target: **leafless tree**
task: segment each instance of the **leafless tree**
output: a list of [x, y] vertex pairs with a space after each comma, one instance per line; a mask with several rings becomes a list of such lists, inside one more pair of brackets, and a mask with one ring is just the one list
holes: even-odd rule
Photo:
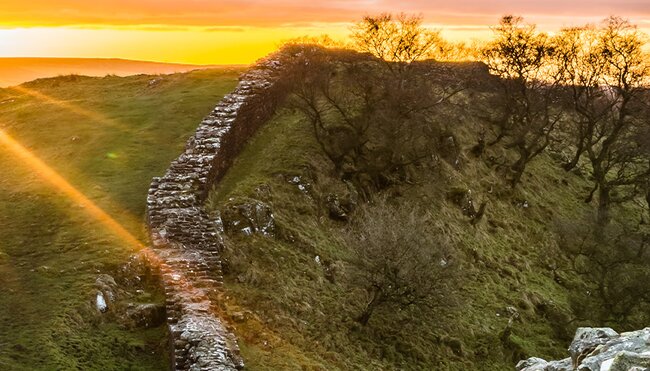
[[[581, 290], [576, 290], [577, 300], [574, 304], [574, 310], [583, 320], [592, 319], [597, 315], [602, 323], [622, 321], [629, 322], [633, 316], [637, 321], [644, 322], [648, 321], [648, 308], [650, 308], [650, 289], [646, 283], [650, 277], [650, 235], [644, 225], [632, 225], [628, 223], [611, 223], [605, 226], [599, 224], [596, 215], [581, 220], [563, 221], [558, 227], [560, 243], [571, 259], [571, 270], [585, 279], [585, 287]], [[603, 233], [597, 233], [593, 230], [604, 230]]]
[[492, 73], [500, 77], [500, 90], [488, 108], [491, 112], [496, 107], [496, 117], [492, 112], [487, 116], [495, 131], [495, 137], [489, 145], [505, 142], [503, 147], [515, 151], [519, 157], [509, 166], [512, 174], [510, 181], [513, 188], [518, 184], [528, 163], [545, 150], [552, 140], [554, 131], [561, 117], [561, 111], [553, 106], [557, 100], [558, 84], [555, 71], [549, 62], [549, 57], [553, 51], [547, 37], [537, 32], [535, 26], [524, 24], [522, 18], [509, 15], [503, 17], [499, 25], [494, 30], [497, 38], [482, 50], [483, 58]]
[[296, 83], [294, 104], [311, 122], [316, 140], [325, 154], [332, 160], [342, 179], [350, 181], [366, 194], [404, 178], [406, 168], [432, 156], [435, 152], [434, 142], [439, 139], [442, 129], [435, 120], [438, 109], [463, 88], [456, 85], [437, 84], [423, 72], [429, 67], [422, 65], [414, 65], [409, 73], [393, 73], [383, 67], [383, 62], [359, 54], [354, 58], [344, 59], [338, 54], [322, 50], [311, 55], [303, 64], [302, 72], [294, 74]]
[[[576, 166], [583, 155], [589, 160], [594, 185], [586, 200], [590, 202], [598, 190], [599, 218], [601, 225], [609, 220], [608, 214], [611, 203], [625, 201], [638, 196], [639, 185], [645, 183], [650, 175], [647, 153], [643, 149], [642, 138], [650, 123], [647, 118], [647, 93], [643, 99], [649, 71], [646, 56], [643, 51], [644, 37], [636, 28], [627, 21], [616, 17], [609, 17], [600, 28], [590, 27], [567, 29], [560, 34], [555, 42], [556, 58], [565, 84], [570, 91], [574, 115], [569, 131], [575, 148], [574, 157], [564, 167], [569, 170]], [[615, 189], [618, 196], [612, 196]]]
[[450, 248], [430, 230], [428, 219], [431, 217], [412, 205], [395, 205], [388, 202], [383, 198], [377, 198], [374, 205], [364, 205], [355, 219], [349, 226], [345, 234], [345, 242], [355, 255], [354, 263], [352, 267], [355, 284], [363, 287], [366, 295], [361, 312], [356, 319], [359, 323], [366, 325], [377, 308], [396, 307], [403, 310], [413, 306], [423, 306], [432, 308], [450, 305], [455, 300], [450, 295], [457, 276], [456, 263]]
[[441, 43], [439, 32], [426, 29], [422, 24], [422, 17], [409, 15], [403, 13], [396, 15], [386, 13], [376, 16], [366, 16], [352, 27], [352, 40], [358, 50], [369, 53], [382, 60], [393, 63], [387, 64], [391, 70], [418, 60], [429, 58], [435, 47]]

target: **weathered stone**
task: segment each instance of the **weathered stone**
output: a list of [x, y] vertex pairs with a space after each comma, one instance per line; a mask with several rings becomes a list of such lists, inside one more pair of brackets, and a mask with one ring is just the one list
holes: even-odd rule
[[267, 204], [257, 200], [249, 199], [239, 203], [227, 205], [223, 211], [221, 216], [224, 225], [224, 229], [228, 232], [241, 232], [247, 235], [255, 233], [267, 236], [271, 236], [275, 233], [276, 225], [271, 207]]
[[579, 360], [586, 354], [592, 351], [599, 345], [605, 344], [610, 339], [618, 336], [617, 332], [610, 328], [577, 328], [574, 338], [569, 348], [570, 355], [572, 360], [575, 365], [580, 364]]
[[135, 327], [141, 327], [148, 328], [157, 327], [164, 323], [166, 319], [166, 311], [164, 305], [150, 303], [146, 304], [135, 304], [128, 307], [125, 314]]
[[335, 194], [328, 194], [325, 199], [326, 206], [328, 210], [330, 218], [337, 220], [345, 221], [349, 218], [341, 203], [338, 196]]
[[540, 358], [534, 357], [528, 358], [530, 359], [520, 361], [516, 366], [516, 371], [573, 371], [570, 358], [558, 361], [553, 361], [549, 362]]
[[97, 278], [95, 282], [95, 286], [101, 292], [104, 299], [109, 303], [115, 303], [117, 296], [118, 286], [114, 278], [107, 274], [100, 274]]
[[[183, 153], [172, 162], [164, 175], [153, 179], [147, 197], [147, 218], [151, 237], [153, 256], [165, 289], [167, 318], [170, 329], [170, 339], [173, 346], [172, 368], [176, 370], [230, 370], [243, 368], [236, 341], [217, 316], [218, 311], [211, 299], [222, 280], [222, 268], [219, 253], [223, 249], [220, 224], [207, 213], [203, 205], [209, 191], [224, 174], [249, 137], [272, 116], [277, 105], [287, 93], [282, 76], [286, 72], [283, 60], [291, 60], [293, 56], [281, 51], [260, 61], [250, 70], [241, 76], [239, 84], [232, 93], [227, 95], [202, 122], [188, 142]], [[255, 203], [244, 208], [244, 215], [251, 231], [269, 234], [276, 227], [269, 206], [263, 203]]]
[[611, 360], [611, 366], [607, 367], [605, 363], [601, 366], [601, 370], [604, 368], [609, 371], [634, 371], [634, 369], [641, 371], [650, 369], [650, 351], [641, 354], [628, 351], [622, 351], [616, 355], [616, 357]]
[[108, 307], [104, 296], [102, 292], [98, 291], [96, 295], [96, 307], [99, 312], [104, 313], [108, 310]]
[[559, 370], [596, 371], [616, 371], [645, 370], [650, 367], [650, 328], [618, 334], [610, 328], [579, 328], [569, 349], [572, 357], [559, 361], [547, 362], [538, 358], [532, 358], [518, 363], [517, 370], [522, 371], [555, 371]]

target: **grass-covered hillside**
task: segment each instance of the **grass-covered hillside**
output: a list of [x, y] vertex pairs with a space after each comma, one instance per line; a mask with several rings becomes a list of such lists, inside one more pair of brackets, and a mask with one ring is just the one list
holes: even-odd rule
[[[434, 133], [438, 141], [433, 153], [393, 173], [390, 167], [374, 182], [369, 162], [338, 163], [332, 160], [342, 141], [326, 142], [318, 137], [314, 117], [324, 121], [340, 112], [350, 112], [357, 118], [365, 114], [353, 95], [321, 117], [304, 115], [305, 91], [296, 91], [270, 121], [253, 137], [209, 198], [210, 209], [221, 215], [227, 235], [224, 262], [226, 296], [223, 305], [238, 339], [246, 366], [252, 370], [304, 369], [332, 370], [341, 369], [509, 370], [519, 360], [532, 355], [552, 360], [562, 357], [577, 325], [609, 325], [622, 329], [643, 325], [643, 319], [600, 315], [588, 291], [593, 287], [593, 277], [581, 269], [573, 241], [583, 232], [577, 225], [587, 224], [596, 204], [583, 202], [591, 187], [587, 164], [570, 173], [560, 167], [571, 150], [552, 146], [529, 163], [519, 184], [512, 190], [505, 164], [513, 157], [501, 143], [476, 150], [487, 130], [484, 108], [490, 92], [473, 86], [454, 95], [448, 103], [425, 113], [441, 130]], [[359, 273], [373, 266], [375, 276], [405, 275], [413, 280], [404, 285], [432, 284], [430, 272], [421, 273], [430, 282], [417, 282], [419, 276], [403, 270], [418, 268], [407, 263], [392, 272], [391, 267], [410, 252], [411, 242], [439, 252], [440, 264], [428, 267], [442, 272], [433, 284], [439, 286], [426, 305], [387, 301], [375, 308], [367, 323], [358, 317], [368, 307], [371, 291]], [[333, 89], [324, 89], [314, 105], [327, 102], [328, 94], [371, 78], [367, 62], [360, 62], [358, 80], [349, 80], [339, 67], [323, 79], [334, 79]], [[616, 206], [616, 218], [633, 223], [646, 217], [642, 208]], [[423, 81], [440, 79], [440, 70], [423, 67], [416, 79]], [[379, 143], [363, 150], [379, 155], [380, 140], [365, 136], [366, 142]], [[478, 81], [487, 77], [467, 75], [459, 65], [461, 81]], [[371, 125], [390, 125], [382, 112]], [[395, 246], [376, 247], [377, 235]], [[356, 178], [354, 171], [364, 166], [369, 170]], [[359, 105], [346, 111], [349, 101]], [[439, 90], [440, 84], [422, 86]]]
[[[100, 314], [95, 307], [95, 281], [99, 274], [115, 275], [133, 251], [131, 247], [85, 211], [85, 206], [69, 199], [3, 146], [0, 147], [0, 284], [0, 370], [62, 370], [66, 369], [101, 370], [160, 370], [168, 367], [165, 325], [148, 329], [126, 327], [117, 322], [113, 313]], [[234, 88], [240, 71], [231, 69], [213, 69], [172, 75], [91, 78], [78, 76], [66, 76], [37, 80], [14, 88], [0, 89], [0, 128], [45, 162], [139, 239], [146, 242], [143, 218], [147, 191], [151, 177], [162, 174], [172, 159], [180, 153], [186, 140], [200, 121], [225, 94]], [[143, 294], [132, 300], [162, 302], [162, 297], [153, 288], [145, 287]]]

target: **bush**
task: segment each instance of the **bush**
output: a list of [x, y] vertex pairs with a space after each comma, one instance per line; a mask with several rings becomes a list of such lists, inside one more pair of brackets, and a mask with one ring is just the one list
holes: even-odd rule
[[454, 301], [451, 292], [457, 275], [456, 262], [453, 252], [435, 232], [431, 230], [429, 221], [430, 215], [407, 203], [396, 205], [391, 204], [384, 198], [380, 198], [372, 204], [367, 204], [360, 208], [358, 217], [348, 227], [344, 236], [345, 241], [355, 256], [353, 278], [354, 284], [363, 288], [366, 295], [362, 311], [356, 319], [360, 324], [366, 325], [375, 310], [382, 307], [392, 307], [403, 310], [418, 306], [433, 308], [450, 305]]

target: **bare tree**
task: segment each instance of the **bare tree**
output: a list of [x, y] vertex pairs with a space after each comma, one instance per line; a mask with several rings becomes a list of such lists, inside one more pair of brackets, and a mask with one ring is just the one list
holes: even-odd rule
[[393, 307], [406, 309], [412, 306], [422, 306], [432, 308], [450, 305], [455, 300], [450, 295], [457, 273], [453, 256], [451, 250], [431, 231], [427, 220], [430, 216], [422, 212], [412, 205], [393, 205], [379, 197], [374, 205], [366, 205], [360, 209], [357, 217], [349, 226], [345, 234], [345, 241], [356, 257], [352, 268], [356, 284], [364, 288], [366, 296], [361, 312], [356, 319], [359, 323], [366, 325], [377, 308]]
[[426, 29], [422, 24], [422, 17], [409, 15], [403, 13], [396, 15], [385, 13], [377, 16], [366, 16], [352, 27], [352, 40], [358, 50], [369, 53], [382, 60], [389, 62], [397, 62], [388, 64], [390, 70], [404, 65], [430, 57], [435, 47], [441, 43], [439, 32]]
[[[650, 288], [646, 283], [650, 277], [650, 235], [643, 225], [631, 225], [623, 223], [611, 223], [605, 226], [599, 225], [596, 216], [590, 216], [581, 221], [563, 221], [558, 227], [560, 243], [571, 259], [571, 270], [585, 278], [585, 286], [583, 290], [575, 290], [574, 310], [582, 320], [593, 319], [595, 315], [603, 323], [609, 322], [615, 324], [620, 321], [627, 322], [635, 319], [641, 322], [647, 322], [650, 305]], [[594, 230], [603, 230], [605, 231], [597, 234]]]
[[[650, 124], [647, 118], [647, 103], [643, 99], [644, 85], [648, 78], [647, 56], [643, 52], [644, 36], [627, 21], [616, 17], [609, 17], [600, 28], [588, 27], [564, 30], [556, 40], [557, 61], [566, 86], [571, 92], [574, 115], [569, 131], [574, 139], [575, 153], [571, 161], [564, 168], [568, 170], [576, 166], [583, 154], [589, 159], [594, 186], [585, 201], [589, 203], [598, 190], [599, 219], [601, 224], [607, 223], [610, 203], [621, 202], [637, 197], [639, 184], [643, 184], [650, 175], [650, 167], [640, 139]], [[618, 196], [612, 196], [615, 189]]]
[[294, 74], [296, 82], [294, 105], [311, 121], [315, 137], [321, 148], [334, 164], [342, 179], [350, 181], [365, 194], [404, 179], [406, 168], [432, 156], [436, 149], [434, 145], [443, 131], [435, 120], [441, 106], [462, 89], [456, 84], [438, 84], [423, 73], [429, 66], [416, 64], [410, 69], [412, 73], [394, 73], [382, 67], [383, 62], [357, 54], [355, 58], [344, 59], [338, 54], [322, 50], [311, 55], [303, 64], [302, 72]]
[[479, 46], [478, 42], [467, 43], [462, 41], [458, 42], [453, 42], [441, 39], [433, 48], [429, 55], [429, 57], [435, 60], [440, 61], [456, 62], [463, 61], [474, 61], [479, 59], [481, 47]]
[[[553, 50], [546, 36], [537, 32], [534, 25], [523, 24], [523, 18], [509, 15], [503, 17], [499, 25], [494, 30], [497, 38], [483, 49], [482, 55], [491, 72], [499, 77], [500, 91], [492, 102], [496, 104], [497, 114], [488, 116], [496, 131], [495, 136], [490, 145], [505, 141], [504, 147], [516, 152], [519, 157], [510, 165], [511, 175], [510, 181], [513, 188], [518, 184], [528, 163], [545, 150], [553, 138], [552, 135], [561, 117], [561, 111], [554, 107], [557, 100], [558, 84], [555, 71], [548, 62]], [[487, 110], [495, 110], [492, 104]]]

